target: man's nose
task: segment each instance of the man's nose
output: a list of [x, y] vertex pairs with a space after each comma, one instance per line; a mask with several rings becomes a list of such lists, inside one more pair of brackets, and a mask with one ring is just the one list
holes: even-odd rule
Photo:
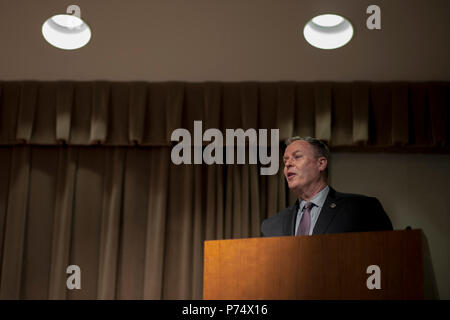
[[288, 158], [285, 162], [285, 167], [289, 168], [290, 167], [292, 166], [292, 161], [289, 159]]

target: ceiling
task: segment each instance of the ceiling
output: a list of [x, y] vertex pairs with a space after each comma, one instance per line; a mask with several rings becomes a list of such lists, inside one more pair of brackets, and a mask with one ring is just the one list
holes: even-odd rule
[[[82, 0], [72, 1], [50, 0], [0, 0], [0, 80], [97, 80], [128, 81], [132, 80], [155, 81], [177, 80], [182, 81], [274, 81], [283, 80], [306, 81], [349, 81], [358, 80], [381, 81], [411, 81], [450, 80], [450, 18], [450, 0], [379, 0], [375, 2], [360, 0], [177, 0]], [[71, 3], [81, 7], [81, 15], [89, 24], [93, 32], [92, 40], [86, 47], [73, 51], [63, 51], [50, 46], [41, 35], [41, 24], [52, 15], [64, 12]], [[313, 16], [329, 12], [340, 14], [351, 20], [357, 32], [350, 44], [336, 50], [319, 50], [308, 45], [301, 35], [302, 26]], [[366, 7], [376, 3], [381, 9], [381, 30], [367, 30], [366, 25]]]

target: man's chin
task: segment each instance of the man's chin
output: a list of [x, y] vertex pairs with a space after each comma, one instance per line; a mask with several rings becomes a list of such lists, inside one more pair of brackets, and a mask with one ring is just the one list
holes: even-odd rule
[[299, 187], [298, 183], [293, 182], [289, 183], [288, 181], [288, 186], [290, 190], [294, 191]]

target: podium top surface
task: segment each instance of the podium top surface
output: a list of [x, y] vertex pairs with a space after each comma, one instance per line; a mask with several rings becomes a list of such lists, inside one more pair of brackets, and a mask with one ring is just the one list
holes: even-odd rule
[[423, 234], [422, 229], [412, 229], [410, 230], [401, 230], [387, 231], [365, 232], [351, 232], [347, 233], [325, 234], [302, 236], [291, 236], [269, 237], [256, 237], [248, 238], [226, 239], [205, 240], [204, 242], [205, 244], [210, 243], [221, 242], [221, 241], [225, 242], [230, 241], [230, 242], [237, 241], [249, 240], [253, 241], [258, 240], [267, 240], [272, 241], [276, 239], [285, 239], [288, 241], [298, 241], [306, 239], [331, 239], [329, 240], [338, 239], [350, 239], [362, 237], [371, 237], [402, 236], [422, 236]]

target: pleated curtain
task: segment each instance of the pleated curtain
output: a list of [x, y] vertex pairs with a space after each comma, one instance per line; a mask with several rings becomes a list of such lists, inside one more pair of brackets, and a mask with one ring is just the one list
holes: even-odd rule
[[408, 147], [430, 147], [447, 148], [449, 136], [449, 82], [411, 83], [372, 83], [368, 82], [334, 83], [319, 82], [311, 83], [280, 82], [274, 83], [245, 82], [241, 83], [181, 83], [176, 82], [158, 83], [132, 82], [57, 82], [12, 81], [0, 83], [0, 145], [28, 144], [43, 145], [55, 145], [154, 146], [170, 146], [170, 135], [175, 128], [193, 129], [193, 120], [203, 120], [203, 129], [216, 128], [223, 130], [227, 128], [280, 129], [280, 141], [294, 135], [313, 136], [327, 141], [331, 147]]

